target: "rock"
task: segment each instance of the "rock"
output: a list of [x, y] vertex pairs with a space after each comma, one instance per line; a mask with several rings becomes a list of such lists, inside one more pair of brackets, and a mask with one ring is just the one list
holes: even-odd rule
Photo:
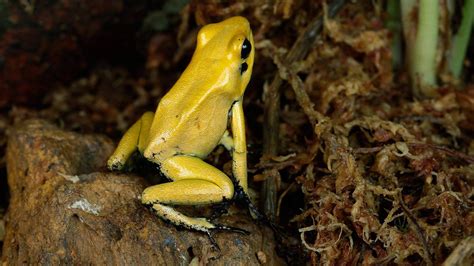
[[245, 212], [221, 217], [217, 222], [244, 229], [252, 233], [248, 236], [231, 232], [218, 232], [214, 236], [222, 251], [214, 250], [207, 236], [202, 233], [179, 229], [159, 219], [139, 201], [139, 195], [148, 184], [146, 180], [136, 175], [115, 173], [107, 171], [104, 166], [114, 147], [112, 141], [100, 136], [86, 136], [61, 130], [41, 120], [30, 120], [11, 129], [8, 134], [7, 161], [8, 179], [11, 195], [10, 205], [6, 217], [6, 232], [2, 255], [2, 264], [92, 264], [136, 265], [140, 264], [181, 265], [198, 262], [212, 265], [233, 264], [259, 264], [258, 253], [269, 265], [282, 264], [282, 260], [275, 254], [275, 245], [271, 230], [257, 225]]

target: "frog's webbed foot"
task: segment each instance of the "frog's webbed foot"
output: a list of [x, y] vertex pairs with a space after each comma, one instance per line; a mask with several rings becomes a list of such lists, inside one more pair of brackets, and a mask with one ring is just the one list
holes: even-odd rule
[[253, 204], [248, 195], [239, 184], [235, 184], [235, 192], [236, 196], [235, 197], [237, 201], [239, 201], [245, 205], [248, 209], [252, 218], [254, 218], [257, 222], [262, 223], [267, 225], [274, 231], [277, 236], [285, 236], [284, 230], [276, 223], [271, 219], [263, 213], [260, 212], [257, 207]]
[[156, 213], [160, 217], [164, 220], [169, 222], [175, 225], [183, 227], [189, 229], [206, 233], [212, 245], [219, 251], [221, 250], [218, 245], [213, 236], [217, 231], [227, 231], [234, 232], [246, 235], [250, 234], [249, 232], [243, 229], [219, 224], [213, 224], [204, 218], [189, 217], [183, 214], [168, 206], [161, 204], [153, 204], [152, 208]]
[[252, 217], [253, 218], [258, 221], [266, 223], [270, 221], [268, 217], [264, 214], [259, 211], [257, 207], [253, 204], [248, 195], [238, 183], [234, 183], [235, 189], [235, 197], [234, 195], [235, 200], [239, 202], [244, 204], [248, 209]]
[[199, 231], [206, 233], [209, 233], [211, 230], [218, 229], [218, 227], [210, 222], [205, 218], [190, 217], [183, 214], [177, 211], [173, 208], [159, 203], [152, 204], [152, 208], [157, 215], [164, 220], [169, 222], [175, 225], [183, 227], [189, 229]]

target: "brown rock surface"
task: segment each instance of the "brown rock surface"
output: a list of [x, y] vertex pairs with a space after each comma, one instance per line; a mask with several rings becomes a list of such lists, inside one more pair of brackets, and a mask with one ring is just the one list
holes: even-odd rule
[[266, 262], [270, 265], [281, 264], [281, 260], [276, 256], [274, 249], [275, 243], [268, 229], [257, 226], [248, 215], [232, 215], [221, 218], [218, 222], [245, 229], [251, 232], [249, 236], [228, 232], [217, 233], [214, 237], [221, 248], [221, 252], [214, 251], [208, 239], [204, 234], [179, 229], [160, 220], [141, 204], [138, 198], [147, 183], [143, 178], [133, 175], [112, 173], [104, 170], [105, 161], [114, 148], [111, 141], [99, 136], [86, 136], [61, 130], [43, 121], [37, 120], [30, 120], [12, 129], [9, 133], [7, 154], [8, 179], [11, 195], [11, 200], [6, 219], [6, 233], [1, 262], [8, 264], [56, 264], [60, 263], [75, 264], [118, 264], [122, 265], [153, 264], [165, 265], [188, 264], [191, 260], [214, 264], [258, 264], [257, 253], [265, 255]]

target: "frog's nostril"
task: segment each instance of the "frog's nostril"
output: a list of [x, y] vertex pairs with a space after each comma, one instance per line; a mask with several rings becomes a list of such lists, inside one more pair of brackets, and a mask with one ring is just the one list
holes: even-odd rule
[[248, 68], [248, 64], [244, 62], [245, 63], [242, 63], [240, 68], [241, 74], [242, 75]]

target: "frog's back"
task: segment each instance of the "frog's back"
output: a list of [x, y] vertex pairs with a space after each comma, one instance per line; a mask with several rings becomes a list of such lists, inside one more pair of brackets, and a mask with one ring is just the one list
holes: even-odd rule
[[[155, 157], [159, 161], [170, 157], [177, 154], [187, 154], [201, 157], [205, 157], [215, 148], [227, 127], [228, 114], [233, 102], [233, 98], [224, 90], [219, 91], [219, 83], [214, 80], [223, 78], [210, 75], [199, 80], [190, 80], [186, 78], [181, 78], [173, 87], [162, 99], [159, 104], [150, 130], [148, 147], [145, 152], [145, 158]], [[181, 77], [191, 77], [193, 75], [186, 75], [186, 70]]]

